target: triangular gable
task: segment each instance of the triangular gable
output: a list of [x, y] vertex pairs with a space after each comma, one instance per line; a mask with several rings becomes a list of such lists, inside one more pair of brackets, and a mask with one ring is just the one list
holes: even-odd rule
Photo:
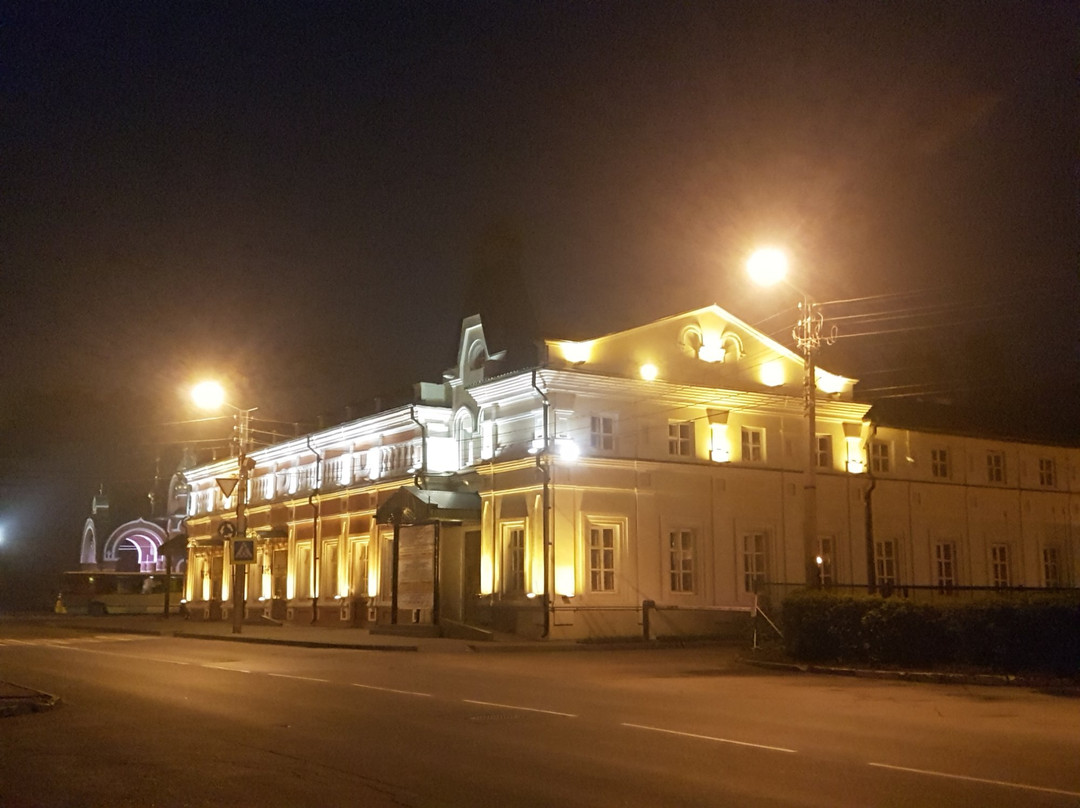
[[[556, 340], [546, 340], [548, 363], [552, 367], [571, 366], [600, 374], [644, 378], [654, 371], [657, 378], [668, 382], [745, 390], [774, 390], [791, 392], [802, 387], [805, 365], [802, 357], [717, 305], [665, 318], [627, 330], [577, 342]], [[824, 392], [850, 399], [855, 380], [817, 368], [818, 387]]]

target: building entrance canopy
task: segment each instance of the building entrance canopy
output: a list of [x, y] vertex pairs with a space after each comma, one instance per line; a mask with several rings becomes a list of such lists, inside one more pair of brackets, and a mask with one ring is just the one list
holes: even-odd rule
[[472, 491], [452, 491], [420, 489], [414, 486], [403, 486], [388, 498], [376, 511], [376, 522], [380, 524], [416, 524], [435, 521], [474, 521], [480, 519], [481, 503], [480, 495]]

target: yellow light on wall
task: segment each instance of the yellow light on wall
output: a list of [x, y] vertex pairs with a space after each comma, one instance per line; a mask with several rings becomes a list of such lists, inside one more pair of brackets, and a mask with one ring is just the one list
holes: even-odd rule
[[576, 582], [573, 567], [568, 565], [557, 565], [555, 569], [555, 594], [566, 597], [573, 597], [575, 593]]
[[378, 578], [376, 569], [370, 565], [368, 570], [367, 593], [368, 597], [373, 600], [376, 596], [378, 589]]
[[865, 472], [865, 463], [861, 449], [859, 437], [846, 437], [845, 442], [847, 449], [847, 455], [846, 468], [849, 473], [858, 474]]
[[698, 358], [703, 361], [712, 363], [723, 362], [725, 357], [725, 352], [723, 347], [721, 335], [715, 333], [715, 332], [702, 332], [702, 342], [697, 354]]
[[558, 343], [561, 352], [565, 360], [572, 363], [577, 364], [589, 361], [594, 343], [594, 341], [575, 342], [569, 341]]
[[833, 394], [841, 392], [844, 388], [845, 384], [845, 380], [841, 377], [821, 370], [816, 370], [816, 382], [818, 389], [827, 394]]
[[727, 428], [726, 424], [714, 423], [710, 423], [710, 457], [715, 462], [729, 462], [731, 459], [731, 446], [727, 436]]
[[760, 369], [760, 379], [763, 384], [768, 387], [776, 387], [785, 384], [785, 370], [783, 362], [779, 360], [773, 360], [763, 364]]
[[658, 369], [656, 365], [651, 363], [646, 363], [640, 366], [639, 371], [641, 378], [647, 381], [654, 381], [658, 376]]

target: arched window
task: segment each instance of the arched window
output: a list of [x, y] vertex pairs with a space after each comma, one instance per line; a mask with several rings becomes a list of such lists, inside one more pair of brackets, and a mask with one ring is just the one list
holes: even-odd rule
[[472, 414], [465, 408], [461, 408], [454, 417], [454, 436], [458, 449], [458, 462], [459, 468], [465, 468], [471, 466], [475, 460], [474, 437], [474, 427]]

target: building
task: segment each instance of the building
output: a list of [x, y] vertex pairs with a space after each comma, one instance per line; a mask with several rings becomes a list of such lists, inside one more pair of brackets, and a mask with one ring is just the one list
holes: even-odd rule
[[[509, 371], [487, 343], [479, 316], [463, 322], [455, 364], [438, 384], [420, 383], [412, 403], [250, 452], [246, 518], [254, 550], [246, 576], [246, 617], [450, 632], [493, 630], [550, 638], [641, 636], [644, 619], [650, 635], [706, 635], [733, 631], [764, 594], [806, 581], [802, 527], [804, 470], [810, 461], [816, 468], [818, 583], [956, 592], [966, 587], [1072, 587], [1078, 581], [1077, 534], [1080, 529], [1080, 448], [947, 432], [853, 400], [854, 379], [816, 369], [816, 448], [811, 458], [803, 402], [804, 360], [716, 305], [587, 341], [544, 341], [536, 367]], [[193, 619], [227, 617], [233, 600], [228, 537], [237, 502], [227, 481], [238, 477], [234, 458], [188, 469], [186, 600]]]

